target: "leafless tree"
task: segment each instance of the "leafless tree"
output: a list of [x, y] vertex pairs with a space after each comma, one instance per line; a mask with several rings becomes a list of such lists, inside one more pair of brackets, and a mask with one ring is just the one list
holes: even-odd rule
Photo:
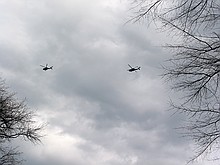
[[168, 30], [178, 37], [176, 44], [167, 44], [167, 47], [172, 50], [173, 56], [169, 61], [168, 66], [166, 64], [164, 76], [167, 80], [172, 81], [172, 89], [179, 91], [184, 92], [184, 96], [181, 103], [177, 105], [172, 104], [173, 108], [179, 112], [186, 114], [188, 117], [188, 123], [181, 128], [185, 129], [184, 133], [195, 141], [198, 147], [197, 153], [195, 155], [192, 159], [193, 160], [217, 147], [220, 139], [220, 83], [220, 4], [220, 0], [135, 0], [133, 9], [135, 12], [135, 16], [128, 21], [135, 22], [143, 20], [147, 20], [149, 23], [153, 21], [164, 30]]
[[0, 164], [3, 165], [13, 165], [21, 163], [21, 161], [17, 157], [21, 154], [17, 150], [13, 148], [5, 147], [5, 143], [6, 144], [10, 143], [13, 139], [21, 137], [25, 140], [28, 140], [34, 143], [40, 142], [40, 138], [41, 138], [40, 132], [43, 127], [42, 125], [36, 125], [36, 121], [33, 120], [34, 114], [34, 112], [29, 110], [25, 103], [25, 101], [19, 101], [19, 100], [15, 98], [15, 94], [14, 93], [10, 93], [8, 88], [5, 86], [5, 82], [1, 79], [0, 80]]
[[0, 164], [3, 165], [17, 165], [22, 164], [23, 160], [19, 158], [19, 157], [21, 153], [22, 152], [18, 152], [16, 148], [14, 148], [2, 147], [1, 145], [0, 149], [0, 153], [1, 155], [0, 160]]

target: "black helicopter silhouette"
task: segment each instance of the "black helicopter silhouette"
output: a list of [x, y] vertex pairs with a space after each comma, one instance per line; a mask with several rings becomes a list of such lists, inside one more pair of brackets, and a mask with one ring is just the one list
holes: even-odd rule
[[48, 67], [48, 64], [45, 65], [47, 66], [39, 65], [44, 68], [42, 69], [45, 71], [46, 71], [50, 69], [51, 69], [52, 71], [53, 67], [54, 66]]
[[138, 70], [140, 70], [141, 67], [137, 66], [136, 67], [132, 67], [132, 66], [128, 64], [128, 66], [131, 68], [127, 70], [130, 72], [136, 71], [135, 72]]

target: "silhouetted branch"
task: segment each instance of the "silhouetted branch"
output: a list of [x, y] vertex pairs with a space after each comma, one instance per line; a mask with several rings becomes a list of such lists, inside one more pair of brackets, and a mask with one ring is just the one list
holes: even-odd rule
[[17, 138], [21, 137], [34, 143], [41, 142], [40, 138], [41, 138], [40, 132], [44, 126], [42, 125], [37, 125], [37, 122], [33, 120], [34, 118], [34, 112], [29, 110], [29, 109], [25, 103], [25, 101], [19, 101], [19, 100], [15, 98], [15, 94], [14, 93], [10, 93], [9, 94], [8, 89], [5, 85], [4, 81], [0, 80], [0, 164], [3, 165], [16, 165], [22, 163], [17, 158], [21, 153], [13, 149], [7, 147], [3, 147], [3, 146], [5, 142], [9, 142], [14, 139]]
[[220, 78], [220, 36], [219, 32], [220, 16], [220, 0], [175, 0], [171, 1], [167, 0], [136, 0], [137, 6], [132, 9], [136, 15], [129, 21], [135, 22], [140, 21], [141, 18], [146, 19], [150, 19], [154, 21], [159, 21], [159, 27], [164, 30], [169, 30], [179, 36], [177, 44], [170, 44], [165, 47], [173, 51], [174, 55], [168, 62], [168, 64], [164, 68], [165, 71], [163, 75], [165, 79], [172, 82], [172, 89], [179, 91], [184, 92], [181, 105], [172, 104], [173, 109], [178, 112], [187, 115], [188, 122], [180, 129], [184, 129], [184, 135], [192, 138], [198, 146], [198, 151], [192, 159], [193, 160], [197, 158], [217, 144], [219, 140], [220, 132], [220, 90], [219, 86]]

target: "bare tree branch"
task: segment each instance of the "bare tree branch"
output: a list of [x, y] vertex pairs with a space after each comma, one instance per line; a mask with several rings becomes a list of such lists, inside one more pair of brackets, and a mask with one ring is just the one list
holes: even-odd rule
[[220, 21], [220, 0], [175, 0], [171, 1], [167, 0], [136, 0], [137, 6], [132, 9], [136, 15], [129, 21], [135, 22], [140, 21], [142, 18], [160, 22], [161, 27], [164, 31], [168, 30], [178, 35], [179, 39], [177, 44], [168, 44], [165, 47], [172, 51], [174, 55], [168, 62], [164, 69], [164, 78], [172, 83], [172, 89], [178, 91], [185, 92], [181, 104], [177, 105], [173, 103], [171, 104], [175, 112], [183, 113], [188, 117], [185, 126], [180, 127], [183, 131], [184, 136], [190, 137], [195, 142], [198, 147], [198, 149], [194, 156], [191, 160], [194, 160], [208, 151], [217, 146], [220, 139], [220, 90], [219, 86], [220, 78], [220, 33], [219, 29]]
[[43, 136], [40, 133], [40, 132], [44, 126], [42, 125], [37, 125], [36, 121], [33, 120], [34, 116], [34, 112], [29, 110], [29, 109], [25, 103], [25, 101], [19, 101], [19, 100], [15, 98], [15, 94], [13, 93], [9, 93], [4, 81], [0, 79], [0, 164], [3, 165], [16, 165], [21, 163], [23, 161], [21, 161], [17, 158], [21, 153], [17, 151], [13, 148], [4, 147], [4, 144], [12, 141], [13, 139], [21, 137], [25, 140], [28, 140], [34, 143], [40, 142], [41, 140], [39, 139]]

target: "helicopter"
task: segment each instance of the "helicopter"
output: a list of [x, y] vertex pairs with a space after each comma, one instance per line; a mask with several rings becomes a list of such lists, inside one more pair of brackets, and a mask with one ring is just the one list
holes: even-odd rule
[[54, 66], [48, 67], [48, 64], [45, 65], [47, 66], [39, 65], [44, 68], [42, 69], [45, 71], [46, 71], [50, 69], [51, 69], [52, 71], [53, 67]]
[[141, 67], [137, 66], [136, 67], [132, 67], [132, 66], [128, 64], [128, 66], [131, 68], [127, 70], [130, 72], [136, 71], [135, 72], [138, 70], [140, 70]]

